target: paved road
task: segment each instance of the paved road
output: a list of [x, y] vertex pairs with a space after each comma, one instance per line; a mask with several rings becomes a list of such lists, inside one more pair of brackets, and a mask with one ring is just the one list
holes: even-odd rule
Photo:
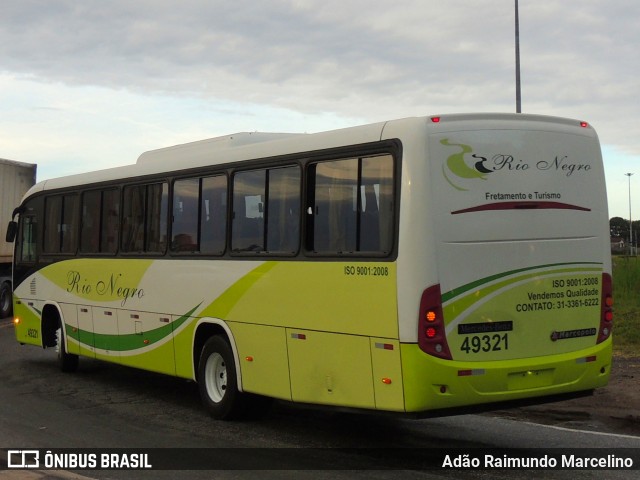
[[[272, 412], [263, 420], [232, 423], [214, 421], [202, 410], [195, 383], [82, 358], [78, 373], [67, 374], [57, 371], [54, 351], [16, 344], [9, 321], [0, 322], [0, 478], [44, 478], [42, 472], [23, 472], [21, 477], [10, 476], [18, 472], [1, 470], [8, 448], [89, 448], [101, 450], [113, 448], [211, 448], [210, 454], [239, 467], [274, 462], [283, 469], [260, 472], [260, 478], [526, 478], [532, 478], [532, 472], [489, 470], [421, 470], [415, 456], [446, 452], [472, 454], [477, 447], [491, 450], [513, 448], [535, 453], [537, 449], [560, 448], [603, 448], [603, 452], [621, 456], [627, 447], [640, 450], [640, 437], [561, 429], [482, 415], [471, 415], [425, 420], [416, 420], [304, 408], [287, 404], [276, 404]], [[211, 478], [211, 473], [202, 471], [178, 472], [156, 470], [152, 472], [101, 470], [47, 473], [48, 478], [79, 478], [78, 475], [101, 479], [138, 478]], [[637, 471], [580, 471], [581, 479], [636, 478]], [[255, 472], [227, 470], [216, 472], [215, 478], [253, 478]], [[569, 471], [536, 471], [534, 478], [569, 478]], [[405, 466], [406, 470], [358, 470], [370, 466], [392, 465]]]

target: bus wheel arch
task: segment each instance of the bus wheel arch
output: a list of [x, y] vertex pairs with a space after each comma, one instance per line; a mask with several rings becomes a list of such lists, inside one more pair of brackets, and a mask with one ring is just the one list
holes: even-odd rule
[[68, 353], [66, 349], [64, 321], [59, 309], [55, 304], [47, 304], [43, 307], [41, 321], [42, 343], [43, 348], [55, 347], [57, 355], [57, 362], [61, 371], [66, 372], [72, 372], [77, 369], [79, 359], [78, 355]]
[[258, 419], [268, 412], [271, 405], [272, 399], [243, 391], [240, 364], [234, 336], [226, 323], [220, 320], [212, 319], [204, 319], [199, 322], [195, 332], [193, 354], [195, 377], [203, 404], [212, 417], [222, 420], [229, 420], [245, 418]]
[[196, 374], [200, 395], [204, 405], [210, 414], [216, 419], [227, 420], [241, 417], [244, 409], [243, 395], [238, 387], [237, 370], [232, 349], [227, 337], [222, 335], [213, 335], [207, 339], [201, 351]]
[[240, 370], [239, 359], [235, 345], [235, 340], [231, 331], [224, 321], [216, 319], [203, 319], [198, 322], [195, 330], [193, 342], [193, 349], [192, 354], [194, 378], [197, 380], [197, 371], [203, 349], [208, 339], [214, 336], [219, 336], [226, 339], [232, 349], [236, 371], [238, 372], [237, 381], [238, 379], [238, 389], [242, 392], [242, 384]]

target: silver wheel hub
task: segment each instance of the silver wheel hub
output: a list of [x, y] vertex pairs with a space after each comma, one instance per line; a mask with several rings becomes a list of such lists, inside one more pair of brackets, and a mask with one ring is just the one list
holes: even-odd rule
[[55, 350], [58, 356], [62, 355], [61, 354], [61, 347], [60, 347], [62, 339], [62, 331], [60, 327], [56, 330], [56, 343]]
[[205, 367], [205, 382], [207, 393], [213, 402], [218, 403], [222, 400], [226, 392], [227, 386], [227, 371], [225, 362], [222, 356], [218, 353], [214, 353], [208, 357]]

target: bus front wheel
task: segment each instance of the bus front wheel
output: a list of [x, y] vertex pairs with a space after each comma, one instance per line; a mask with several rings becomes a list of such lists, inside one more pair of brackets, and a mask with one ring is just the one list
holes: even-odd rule
[[2, 282], [0, 285], [0, 319], [10, 317], [12, 314], [12, 291], [10, 282]]
[[79, 359], [78, 355], [73, 354], [69, 354], [66, 350], [64, 335], [61, 326], [56, 331], [56, 349], [58, 364], [61, 371], [66, 372], [72, 372], [76, 371], [78, 367]]
[[229, 420], [241, 416], [244, 409], [243, 394], [238, 389], [234, 357], [231, 347], [226, 339], [220, 336], [213, 336], [207, 340], [202, 350], [198, 366], [197, 379], [200, 395], [207, 410], [215, 419]]

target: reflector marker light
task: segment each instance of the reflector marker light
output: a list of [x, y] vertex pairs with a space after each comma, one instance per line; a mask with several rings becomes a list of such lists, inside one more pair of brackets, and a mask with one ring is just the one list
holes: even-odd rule
[[381, 343], [376, 342], [375, 344], [375, 348], [387, 350], [394, 350], [394, 346], [393, 344]]
[[486, 373], [485, 369], [471, 369], [467, 370], [460, 370], [458, 371], [458, 375], [459, 377], [466, 376], [472, 376], [483, 375]]
[[613, 314], [612, 307], [614, 303], [612, 292], [612, 280], [611, 275], [603, 272], [602, 277], [601, 314], [599, 332], [596, 343], [598, 344], [603, 342], [609, 338], [612, 330]]
[[382, 383], [387, 384], [385, 385], [390, 385], [392, 382], [393, 381], [389, 378], [385, 378], [387, 377], [383, 378], [382, 379]]
[[580, 364], [583, 363], [590, 363], [596, 361], [597, 357], [598, 356], [592, 355], [594, 356], [591, 356], [580, 358], [576, 360], [576, 363]]
[[433, 116], [435, 117], [431, 117], [431, 122], [434, 123], [439, 123], [441, 119], [441, 117], [437, 116]]
[[13, 321], [14, 325], [16, 325], [20, 324], [21, 321], [19, 317], [15, 317]]
[[581, 127], [585, 128], [589, 126], [588, 122], [582, 121], [581, 120], [580, 125]]
[[306, 336], [305, 334], [293, 333], [291, 335], [292, 340], [293, 339], [295, 339], [306, 340]]

